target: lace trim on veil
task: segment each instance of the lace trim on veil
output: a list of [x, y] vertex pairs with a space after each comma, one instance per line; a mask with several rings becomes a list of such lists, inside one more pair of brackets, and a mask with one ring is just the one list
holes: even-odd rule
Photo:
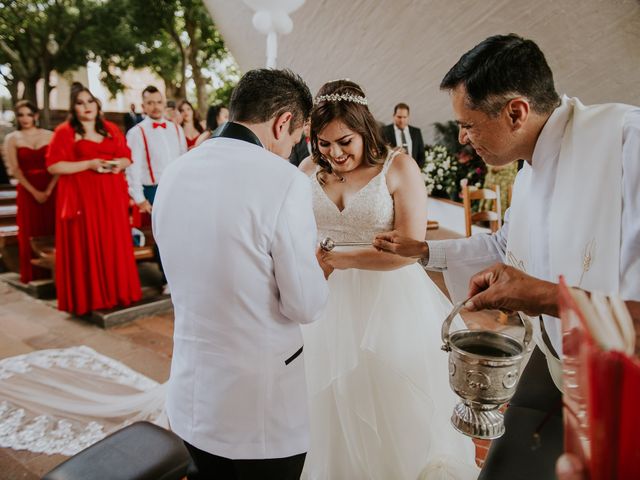
[[164, 410], [164, 386], [133, 370], [118, 361], [100, 354], [85, 345], [62, 349], [42, 350], [0, 360], [0, 447], [27, 450], [38, 453], [72, 455], [100, 440], [110, 433], [138, 420], [148, 420], [163, 426], [167, 426]]

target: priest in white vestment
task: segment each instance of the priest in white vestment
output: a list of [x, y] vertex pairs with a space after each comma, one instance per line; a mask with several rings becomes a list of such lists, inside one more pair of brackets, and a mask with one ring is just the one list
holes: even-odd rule
[[[490, 37], [465, 54], [443, 79], [440, 87], [451, 92], [452, 106], [460, 128], [459, 141], [474, 147], [487, 164], [498, 166], [521, 160], [526, 160], [514, 183], [512, 206], [506, 213], [503, 227], [494, 234], [477, 235], [466, 239], [422, 242], [400, 237], [393, 232], [378, 235], [373, 243], [379, 248], [406, 256], [418, 257], [427, 269], [442, 271], [453, 301], [467, 299], [470, 276], [497, 262], [507, 263], [537, 278], [556, 283], [561, 273], [572, 286], [618, 294], [629, 300], [640, 300], [640, 160], [640, 108], [621, 104], [583, 106], [578, 99], [556, 95], [552, 73], [542, 53], [534, 42], [512, 35]], [[553, 479], [555, 460], [562, 451], [561, 394], [554, 384], [559, 385], [560, 325], [557, 318], [544, 316], [536, 325], [537, 345], [505, 416], [507, 434], [492, 445], [479, 479]]]

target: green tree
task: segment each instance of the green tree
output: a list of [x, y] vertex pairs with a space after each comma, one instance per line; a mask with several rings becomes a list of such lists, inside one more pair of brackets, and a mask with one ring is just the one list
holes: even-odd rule
[[18, 82], [22, 82], [25, 88], [23, 97], [35, 101], [37, 80], [44, 79], [43, 113], [42, 120], [46, 126], [49, 122], [49, 112], [50, 74], [54, 69], [60, 74], [86, 64], [88, 47], [85, 35], [95, 21], [96, 14], [103, 6], [101, 0], [41, 0], [37, 1], [17, 0], [0, 1], [0, 49], [4, 57], [2, 62], [10, 67], [10, 74], [4, 76], [15, 102]]
[[168, 98], [186, 98], [186, 86], [189, 73], [195, 85], [196, 103], [201, 114], [204, 115], [207, 109], [208, 99], [209, 72], [214, 70], [217, 63], [230, 58], [230, 55], [206, 8], [201, 0], [157, 0], [150, 9], [149, 3], [142, 0], [129, 0], [130, 24], [135, 25], [134, 30], [141, 48], [130, 60], [133, 66], [148, 65], [164, 79]]
[[201, 0], [157, 0], [151, 3], [145, 0], [0, 0], [0, 67], [0, 76], [16, 102], [19, 82], [25, 86], [23, 97], [36, 101], [36, 83], [44, 78], [44, 96], [43, 123], [48, 126], [50, 85], [49, 76], [53, 69], [60, 74], [85, 66], [88, 60], [94, 60], [101, 65], [101, 79], [113, 95], [124, 88], [119, 75], [123, 69], [148, 67], [165, 82], [168, 98], [185, 98], [188, 73], [194, 82], [198, 107], [203, 114], [207, 107], [208, 74], [223, 62], [235, 68], [221, 38]]

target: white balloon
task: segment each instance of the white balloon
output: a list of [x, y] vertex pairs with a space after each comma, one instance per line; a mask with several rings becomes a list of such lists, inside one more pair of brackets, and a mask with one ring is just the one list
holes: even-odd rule
[[272, 16], [269, 12], [262, 10], [255, 12], [253, 19], [253, 24], [256, 29], [263, 34], [267, 34], [274, 31], [274, 24]]
[[292, 31], [293, 27], [293, 23], [290, 17], [283, 11], [279, 11], [272, 14], [272, 20], [275, 31], [281, 34], [288, 34]]

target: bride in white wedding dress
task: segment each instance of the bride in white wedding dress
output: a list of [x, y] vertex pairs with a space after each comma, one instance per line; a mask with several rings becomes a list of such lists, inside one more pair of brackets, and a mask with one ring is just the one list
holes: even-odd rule
[[[456, 399], [448, 384], [447, 355], [440, 350], [440, 327], [452, 306], [420, 266], [412, 261], [368, 248], [335, 249], [321, 254], [320, 260], [330, 285], [329, 302], [325, 316], [319, 321], [303, 327], [305, 360], [309, 390], [312, 440], [303, 475], [306, 479], [359, 480], [471, 479], [477, 477], [473, 441], [454, 430], [449, 421]], [[311, 117], [312, 155], [299, 166], [312, 181], [313, 205], [320, 238], [328, 236], [337, 241], [371, 241], [377, 232], [394, 229], [414, 238], [424, 238], [426, 223], [426, 191], [416, 162], [406, 154], [389, 150], [383, 142], [362, 90], [354, 82], [339, 80], [324, 85], [319, 91]]]

